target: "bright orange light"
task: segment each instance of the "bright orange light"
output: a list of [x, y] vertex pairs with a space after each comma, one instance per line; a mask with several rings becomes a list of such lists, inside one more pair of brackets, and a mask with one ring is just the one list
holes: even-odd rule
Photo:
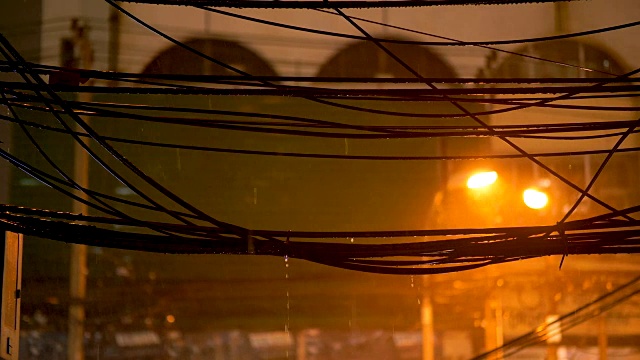
[[485, 172], [481, 172], [474, 174], [468, 178], [467, 183], [467, 187], [470, 189], [476, 189], [486, 187], [492, 185], [497, 180], [498, 176], [497, 172], [493, 171], [489, 171]]
[[172, 315], [167, 315], [166, 317], [166, 321], [169, 323], [174, 323], [175, 321], [175, 317]]
[[524, 191], [523, 196], [524, 203], [530, 208], [535, 209], [540, 209], [544, 208], [547, 204], [549, 199], [546, 193], [533, 188], [529, 188]]

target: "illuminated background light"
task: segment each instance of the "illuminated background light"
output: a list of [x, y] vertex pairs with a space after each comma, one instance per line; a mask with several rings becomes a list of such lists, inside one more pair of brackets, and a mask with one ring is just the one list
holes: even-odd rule
[[534, 189], [530, 188], [525, 190], [523, 194], [523, 199], [526, 205], [530, 208], [535, 209], [539, 209], [543, 208], [547, 205], [548, 201], [548, 196], [544, 192]]
[[470, 189], [476, 189], [486, 187], [492, 184], [496, 181], [498, 177], [497, 172], [493, 171], [489, 171], [487, 172], [483, 172], [477, 173], [469, 177], [467, 181], [467, 187]]

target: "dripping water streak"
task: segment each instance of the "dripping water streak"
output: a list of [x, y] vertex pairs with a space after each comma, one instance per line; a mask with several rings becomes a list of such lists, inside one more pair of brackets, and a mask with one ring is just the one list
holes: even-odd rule
[[[284, 329], [287, 336], [291, 337], [289, 329], [290, 323], [290, 302], [289, 279], [289, 259], [288, 255], [284, 255], [285, 270], [286, 292], [286, 320]], [[289, 348], [286, 351], [286, 358], [289, 359]]]

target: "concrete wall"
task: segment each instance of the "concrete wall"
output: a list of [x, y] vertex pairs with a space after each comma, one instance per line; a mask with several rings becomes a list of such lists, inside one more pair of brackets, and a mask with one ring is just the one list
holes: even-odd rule
[[[180, 40], [201, 36], [211, 36], [238, 41], [263, 56], [274, 65], [281, 75], [313, 75], [317, 68], [351, 40], [304, 33], [250, 22], [191, 8], [134, 4], [126, 4], [126, 8], [137, 16]], [[418, 31], [466, 41], [514, 39], [552, 35], [555, 31], [554, 4], [542, 4], [487, 6], [446, 6], [403, 9], [344, 10], [346, 14], [399, 26]], [[566, 31], [580, 31], [634, 21], [640, 14], [640, 7], [634, 5], [633, 0], [619, 0], [612, 2], [604, 0], [574, 2], [568, 5]], [[123, 40], [121, 50], [121, 62], [125, 71], [140, 71], [150, 59], [171, 44], [125, 18], [123, 22]], [[348, 22], [338, 16], [307, 10], [276, 10], [222, 9], [230, 12], [295, 25], [356, 35], [360, 35]], [[627, 31], [592, 36], [581, 39], [612, 51], [624, 64], [631, 64], [635, 55], [640, 53], [640, 48]], [[478, 68], [482, 66], [486, 49], [453, 47], [436, 49], [464, 76], [473, 76]], [[367, 31], [376, 36], [400, 37], [417, 40], [434, 40], [435, 38], [398, 29], [391, 29], [360, 22]], [[518, 45], [502, 47], [507, 50], [514, 50]]]

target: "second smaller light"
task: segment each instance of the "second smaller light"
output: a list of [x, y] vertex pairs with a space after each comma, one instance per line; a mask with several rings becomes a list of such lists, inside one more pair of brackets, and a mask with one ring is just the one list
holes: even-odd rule
[[548, 195], [544, 192], [534, 188], [527, 188], [523, 193], [523, 198], [524, 202], [529, 208], [536, 209], [540, 209], [544, 208], [547, 204], [549, 200]]

